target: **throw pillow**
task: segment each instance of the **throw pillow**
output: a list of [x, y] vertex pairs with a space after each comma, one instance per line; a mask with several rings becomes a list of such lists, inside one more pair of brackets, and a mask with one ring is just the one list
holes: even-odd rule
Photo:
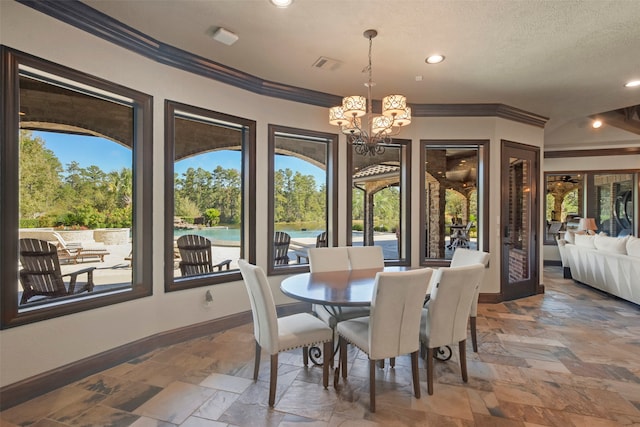
[[595, 249], [595, 241], [596, 235], [577, 234], [573, 237], [575, 237], [575, 245], [578, 246], [593, 249]]
[[568, 230], [565, 232], [564, 239], [565, 241], [571, 244], [575, 244], [575, 235], [583, 235], [587, 233], [583, 231], [572, 231]]
[[597, 250], [602, 252], [609, 253], [625, 255], [627, 254], [627, 250], [626, 246], [627, 242], [627, 237], [621, 238], [614, 237], [610, 237], [605, 235], [596, 235], [594, 240], [594, 244]]
[[638, 238], [634, 236], [627, 236], [626, 248], [627, 252], [628, 255], [631, 256], [640, 258], [640, 238]]

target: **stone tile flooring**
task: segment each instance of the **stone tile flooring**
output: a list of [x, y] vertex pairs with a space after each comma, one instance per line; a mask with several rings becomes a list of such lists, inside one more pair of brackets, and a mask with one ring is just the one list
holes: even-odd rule
[[303, 367], [300, 351], [281, 354], [275, 408], [268, 408], [268, 356], [263, 356], [259, 381], [251, 380], [254, 349], [252, 327], [248, 325], [155, 351], [4, 411], [0, 415], [0, 425], [48, 427], [61, 426], [209, 427], [220, 426], [309, 426], [557, 426], [596, 427], [640, 425], [640, 308], [562, 278], [560, 267], [547, 267], [544, 273], [546, 294], [498, 304], [481, 304], [478, 320], [479, 352], [474, 354], [468, 341], [469, 383], [462, 383], [456, 354], [450, 362], [436, 362], [435, 393], [429, 397], [426, 391], [426, 370], [420, 361], [422, 398], [415, 399], [412, 393], [409, 357], [398, 358], [395, 370], [387, 366], [377, 376], [377, 412], [373, 414], [368, 411], [368, 366], [366, 357], [351, 349], [348, 381], [326, 391], [321, 385], [321, 367]]

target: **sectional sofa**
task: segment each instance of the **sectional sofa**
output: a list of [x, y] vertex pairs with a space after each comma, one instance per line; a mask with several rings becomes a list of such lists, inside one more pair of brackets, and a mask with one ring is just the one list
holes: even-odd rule
[[[558, 242], [563, 267], [568, 268], [573, 279], [577, 281], [640, 305], [640, 239], [633, 236], [628, 236], [621, 238], [602, 235], [584, 235], [576, 234], [572, 236], [566, 236]], [[569, 241], [573, 238], [573, 242]]]

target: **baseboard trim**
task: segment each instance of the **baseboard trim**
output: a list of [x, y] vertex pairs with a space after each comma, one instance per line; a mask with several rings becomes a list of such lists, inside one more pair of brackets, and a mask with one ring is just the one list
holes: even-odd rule
[[[74, 362], [0, 388], [0, 410], [4, 410], [91, 375], [133, 359], [156, 349], [241, 326], [252, 322], [251, 310], [208, 321], [156, 334], [141, 339]], [[301, 312], [310, 311], [310, 304], [304, 303], [294, 303], [278, 306], [278, 315], [286, 315]]]

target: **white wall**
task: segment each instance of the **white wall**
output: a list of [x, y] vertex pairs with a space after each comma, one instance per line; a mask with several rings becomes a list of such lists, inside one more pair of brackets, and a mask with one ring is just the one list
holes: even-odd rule
[[[257, 95], [159, 64], [113, 45], [15, 2], [0, 1], [0, 43], [25, 52], [152, 95], [154, 99], [153, 241], [163, 242], [164, 201], [163, 190], [164, 100], [169, 99], [254, 120], [257, 124], [257, 207], [267, 207], [267, 127], [269, 123], [336, 133], [336, 128], [328, 125], [326, 109]], [[164, 275], [162, 261], [153, 264], [153, 296], [80, 313], [0, 331], [0, 387], [157, 333], [244, 311], [250, 309], [244, 286], [239, 282], [164, 294]], [[420, 139], [487, 139], [491, 141], [490, 186], [490, 248], [492, 253], [491, 268], [481, 292], [498, 292], [500, 262], [497, 245], [500, 185], [500, 140], [504, 139], [538, 146], [542, 145], [543, 133], [541, 129], [495, 118], [417, 118], [401, 137], [413, 139], [413, 201], [419, 200], [419, 181], [421, 177], [418, 149]], [[339, 163], [339, 243], [346, 243], [346, 162]], [[267, 256], [267, 216], [260, 215], [257, 224], [257, 263], [265, 267]], [[282, 277], [270, 278], [278, 304], [289, 301], [277, 288]], [[415, 230], [419, 229], [419, 205], [413, 202], [411, 215]], [[417, 237], [412, 246], [412, 265], [419, 265], [419, 252]], [[213, 303], [206, 309], [202, 303], [207, 288], [213, 293]], [[163, 248], [156, 244], [152, 259], [163, 260]], [[346, 159], [346, 147], [341, 145], [339, 159]]]

